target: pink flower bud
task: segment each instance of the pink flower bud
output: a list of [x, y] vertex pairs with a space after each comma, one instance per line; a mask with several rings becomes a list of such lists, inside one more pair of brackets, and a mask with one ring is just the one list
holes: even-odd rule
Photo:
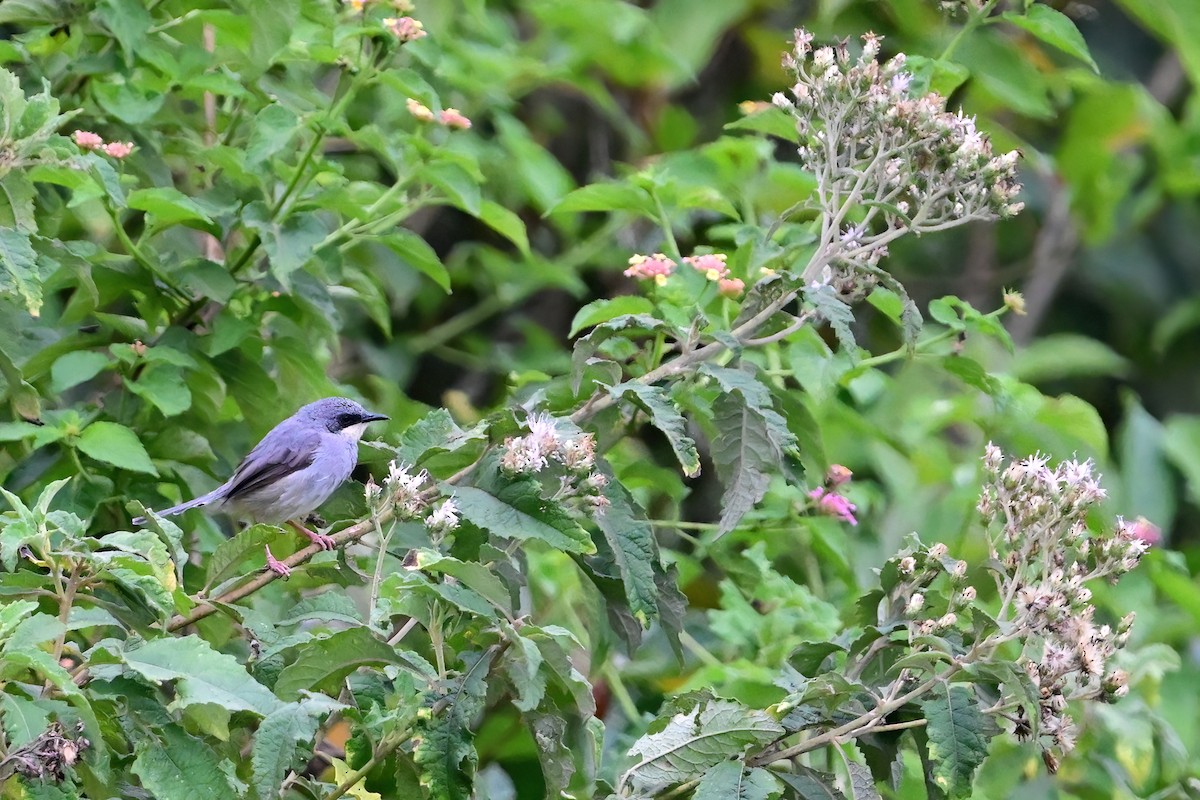
[[408, 111], [413, 117], [422, 122], [432, 122], [435, 118], [434, 112], [426, 106], [413, 98], [407, 98], [406, 103], [406, 107]]
[[111, 142], [103, 146], [103, 151], [112, 158], [120, 160], [131, 154], [135, 147], [132, 142]]
[[402, 43], [410, 42], [424, 37], [428, 34], [424, 29], [422, 23], [411, 17], [405, 16], [397, 18], [387, 18], [383, 20], [383, 25]]
[[439, 122], [446, 127], [462, 130], [470, 129], [472, 126], [471, 120], [455, 108], [446, 108], [440, 113]]
[[745, 288], [745, 283], [739, 278], [723, 278], [718, 280], [718, 290], [721, 295], [732, 298], [736, 298], [742, 294]]

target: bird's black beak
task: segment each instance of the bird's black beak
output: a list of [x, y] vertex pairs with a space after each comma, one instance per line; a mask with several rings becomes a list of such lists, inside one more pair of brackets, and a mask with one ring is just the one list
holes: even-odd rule
[[364, 422], [385, 421], [390, 419], [388, 416], [380, 414], [368, 412], [362, 416], [362, 421]]

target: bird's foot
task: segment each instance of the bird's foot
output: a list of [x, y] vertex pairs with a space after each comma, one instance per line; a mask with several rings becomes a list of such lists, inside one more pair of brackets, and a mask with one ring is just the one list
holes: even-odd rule
[[288, 523], [298, 532], [302, 534], [323, 550], [332, 550], [336, 548], [336, 541], [330, 536], [314, 532], [298, 522], [292, 521]]
[[264, 545], [266, 560], [266, 565], [268, 569], [285, 579], [290, 577], [292, 570], [287, 564], [275, 558], [269, 548], [269, 545]]

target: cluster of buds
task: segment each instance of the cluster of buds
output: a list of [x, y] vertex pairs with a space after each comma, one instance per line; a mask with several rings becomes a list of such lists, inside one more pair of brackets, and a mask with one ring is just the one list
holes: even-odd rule
[[1013, 199], [1020, 189], [1016, 176], [1017, 150], [994, 157], [988, 138], [977, 130], [973, 118], [948, 112], [943, 98], [933, 93], [918, 97], [910, 96], [911, 76], [906, 70], [903, 53], [882, 64], [878, 60], [882, 36], [864, 34], [861, 55], [853, 59], [846, 45], [813, 48], [811, 32], [796, 30], [793, 51], [785, 55], [784, 64], [797, 78], [789, 97], [779, 92], [772, 102], [793, 116], [803, 142], [799, 155], [817, 178], [819, 199], [829, 219], [839, 226], [853, 207], [864, 209], [857, 221], [825, 232], [830, 260], [844, 267], [873, 266], [887, 255], [886, 244], [906, 232], [924, 233], [952, 227], [970, 220], [1012, 216], [1024, 206]]
[[857, 520], [854, 514], [858, 507], [837, 491], [838, 488], [849, 482], [853, 474], [849, 469], [839, 464], [834, 464], [827, 471], [823, 485], [812, 490], [808, 494], [809, 498], [814, 501], [815, 509], [819, 512], [839, 519], [852, 525], [857, 525]]
[[[932, 635], [955, 627], [959, 621], [959, 614], [977, 598], [977, 589], [966, 583], [969, 566], [966, 561], [951, 557], [947, 545], [939, 542], [927, 548], [919, 549], [896, 558], [894, 562], [898, 572], [903, 579], [897, 587], [903, 604], [903, 613], [909, 620], [910, 637]], [[926, 590], [941, 576], [947, 576], [950, 588], [946, 594], [944, 603], [939, 601], [935, 609], [927, 600]]]
[[402, 44], [423, 38], [428, 35], [421, 22], [409, 16], [403, 16], [394, 18], [387, 18], [382, 21], [383, 26]]
[[[686, 256], [682, 261], [704, 276], [708, 281], [715, 282], [721, 295], [732, 298], [740, 296], [746, 290], [743, 279], [731, 277], [727, 264], [727, 255], [719, 253]], [[651, 256], [635, 254], [628, 261], [629, 267], [622, 273], [628, 277], [654, 281], [659, 286], [664, 286], [677, 267], [677, 263], [662, 253], [656, 253]]]
[[590, 433], [567, 436], [561, 435], [554, 416], [538, 412], [530, 415], [526, 424], [529, 434], [506, 438], [500, 462], [502, 470], [511, 476], [540, 474], [554, 464], [561, 465], [563, 472], [559, 477], [559, 486], [553, 500], [573, 500], [586, 509], [595, 512], [601, 512], [610, 502], [602, 493], [609, 480], [604, 474], [594, 471], [596, 464], [594, 435]]
[[75, 144], [82, 149], [102, 152], [110, 157], [118, 160], [123, 159], [132, 153], [135, 148], [134, 142], [105, 142], [97, 133], [80, 130], [75, 130], [72, 135]]
[[[1000, 449], [989, 442], [983, 460], [988, 477], [977, 508], [992, 532], [988, 542], [994, 562], [1004, 566], [997, 579], [1003, 602], [1000, 617], [1010, 610], [1014, 629], [1026, 642], [1020, 662], [1039, 693], [1038, 719], [1046, 764], [1055, 769], [1058, 755], [1070, 751], [1075, 744], [1076, 728], [1067, 710], [1068, 702], [1079, 698], [1111, 702], [1128, 692], [1128, 674], [1109, 665], [1114, 654], [1126, 645], [1133, 622], [1132, 613], [1115, 625], [1098, 624], [1088, 582], [1101, 577], [1113, 581], [1137, 566], [1150, 544], [1158, 538], [1158, 530], [1142, 518], [1134, 522], [1119, 520], [1113, 530], [1094, 532], [1087, 525], [1088, 512], [1106, 496], [1090, 461], [1064, 461], [1052, 468], [1040, 453], [1007, 463]], [[1024, 709], [1015, 722], [1018, 735], [1028, 736], [1034, 731]]]
[[445, 127], [460, 130], [466, 130], [472, 127], [472, 121], [458, 110], [453, 108], [447, 108], [435, 114], [432, 109], [412, 97], [406, 99], [406, 107], [409, 113], [420, 122], [436, 122]]
[[411, 520], [423, 518], [426, 526], [435, 536], [439, 537], [457, 528], [460, 521], [460, 511], [452, 498], [444, 501], [435, 508], [431, 504], [433, 486], [428, 472], [424, 470], [415, 473], [407, 466], [392, 460], [389, 464], [389, 471], [382, 488], [371, 479], [366, 485], [365, 492], [367, 504], [375, 515], [394, 508], [396, 516], [402, 519]]

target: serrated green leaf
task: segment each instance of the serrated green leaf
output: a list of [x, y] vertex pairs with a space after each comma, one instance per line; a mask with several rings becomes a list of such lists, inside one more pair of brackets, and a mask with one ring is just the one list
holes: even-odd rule
[[541, 702], [546, 690], [546, 676], [542, 673], [543, 657], [536, 643], [517, 632], [509, 625], [502, 627], [511, 646], [505, 652], [500, 663], [503, 673], [513, 687], [515, 695], [513, 704], [519, 711], [528, 712], [534, 710]]
[[581, 308], [575, 315], [570, 326], [569, 337], [574, 337], [582, 330], [622, 316], [632, 315], [651, 314], [654, 309], [653, 303], [647, 298], [637, 295], [623, 295], [613, 298], [602, 298], [591, 302]]
[[271, 275], [287, 287], [292, 287], [292, 275], [315, 257], [315, 248], [329, 234], [317, 214], [297, 214], [288, 216], [282, 221], [275, 220], [262, 202], [256, 202], [247, 206], [242, 215], [242, 220], [246, 227], [257, 232], [261, 238], [263, 250], [267, 253]]
[[124, 384], [130, 391], [150, 402], [166, 417], [177, 416], [192, 406], [192, 396], [181, 369], [170, 364], [151, 364], [139, 374], [138, 380]]
[[0, 177], [0, 228], [12, 228], [31, 234], [37, 233], [37, 222], [35, 214], [35, 206], [36, 190], [31, 180], [25, 173], [11, 172]]
[[532, 480], [519, 480], [501, 488], [496, 496], [475, 487], [456, 487], [451, 490], [464, 518], [499, 537], [524, 541], [536, 538], [564, 552], [581, 553], [595, 552], [595, 546], [585, 530], [556, 503], [543, 499], [540, 494], [540, 487]]
[[323, 687], [336, 696], [341, 680], [360, 667], [401, 663], [394, 648], [376, 637], [365, 626], [345, 629], [325, 638], [314, 641], [302, 647], [290, 664], [283, 669], [275, 684], [275, 692], [285, 699], [295, 699], [304, 690], [321, 691]]
[[767, 800], [778, 793], [780, 789], [779, 782], [768, 770], [759, 767], [747, 768], [739, 761], [725, 761], [711, 768], [702, 776], [692, 796], [693, 800]]
[[305, 745], [305, 753], [312, 742], [321, 718], [333, 711], [345, 706], [327, 697], [318, 695], [304, 698], [296, 702], [282, 705], [264, 718], [256, 731], [251, 754], [252, 784], [258, 797], [264, 800], [278, 796], [281, 783], [288, 770], [293, 769], [299, 745]]
[[695, 705], [690, 711], [672, 715], [660, 731], [642, 736], [630, 749], [629, 755], [639, 760], [622, 776], [620, 785], [645, 795], [652, 795], [670, 786], [700, 777], [711, 768], [755, 744], [763, 744], [783, 734], [783, 728], [766, 712], [746, 707], [739, 703], [725, 700], [710, 700]]
[[795, 766], [793, 772], [774, 772], [773, 774], [795, 792], [798, 800], [846, 800], [845, 795], [834, 787], [835, 776], [803, 766]]
[[686, 476], [695, 478], [700, 472], [701, 467], [699, 455], [694, 442], [687, 434], [687, 422], [673, 401], [662, 387], [631, 381], [613, 387], [608, 391], [616, 400], [632, 394], [636, 403], [649, 413], [652, 424], [665, 435]]
[[463, 561], [443, 555], [436, 551], [425, 549], [419, 549], [410, 555], [416, 569], [424, 571], [449, 575], [487, 600], [511, 619], [513, 612], [510, 592], [494, 571], [481, 563], [472, 561]]
[[744, 514], [764, 496], [772, 474], [780, 469], [785, 454], [795, 449], [796, 441], [783, 418], [773, 408], [769, 390], [750, 372], [728, 368], [705, 365], [703, 373], [716, 379], [722, 390], [713, 405], [713, 422], [717, 432], [712, 451], [715, 464], [725, 486], [718, 532], [722, 534], [732, 530]]
[[154, 684], [167, 680], [176, 681], [176, 695], [169, 708], [185, 708], [192, 704], [212, 703], [231, 711], [251, 711], [264, 717], [280, 706], [280, 701], [265, 687], [248, 674], [244, 666], [232, 656], [216, 651], [204, 640], [193, 634], [185, 637], [156, 639], [122, 651], [123, 662], [132, 670]]
[[153, 216], [156, 223], [163, 225], [171, 225], [184, 222], [201, 222], [204, 228], [213, 225], [213, 221], [205, 211], [190, 197], [171, 187], [150, 187], [136, 190], [130, 193], [127, 203], [130, 208], [142, 210]]
[[50, 721], [48, 712], [38, 705], [25, 699], [9, 693], [0, 693], [0, 719], [8, 748], [14, 750], [28, 743], [44, 732]]
[[105, 421], [96, 421], [86, 427], [76, 442], [76, 447], [86, 455], [96, 460], [128, 470], [154, 475], [158, 474], [145, 449], [135, 433], [128, 428], [117, 423]]
[[596, 525], [604, 535], [605, 546], [589, 564], [596, 573], [617, 578], [621, 581], [630, 612], [644, 627], [657, 617], [659, 612], [655, 570], [659, 557], [653, 529], [631, 494], [619, 481], [611, 478], [602, 491], [609, 504], [604, 513], [596, 518]]
[[205, 587], [216, 586], [234, 574], [235, 570], [249, 558], [264, 556], [264, 545], [268, 545], [281, 535], [281, 531], [277, 527], [259, 524], [249, 527], [221, 543], [208, 560], [208, 571]]
[[420, 738], [414, 753], [414, 760], [422, 772], [421, 782], [428, 790], [430, 800], [459, 800], [473, 793], [473, 774], [478, 760], [470, 726], [484, 707], [491, 656], [489, 651], [476, 656], [467, 655], [465, 671], [447, 696], [448, 706], [443, 714], [423, 719], [420, 723]]
[[20, 622], [36, 610], [38, 606], [36, 602], [28, 600], [16, 600], [0, 605], [0, 642], [6, 640]]
[[140, 780], [143, 786], [157, 798], [204, 798], [208, 800], [237, 800], [238, 795], [223, 767], [223, 760], [203, 740], [189, 735], [173, 723], [158, 728], [156, 736], [144, 735], [138, 738], [131, 770]]
[[483, 427], [478, 425], [468, 430], [461, 428], [446, 409], [439, 408], [432, 411], [405, 430], [395, 450], [398, 462], [408, 465], [419, 464], [437, 452], [453, 452], [472, 442], [481, 442], [486, 440]]
[[988, 742], [995, 729], [982, 711], [973, 693], [961, 684], [948, 687], [939, 686], [931, 696], [920, 703], [928, 723], [929, 754], [934, 763], [933, 781], [951, 798], [969, 797], [975, 770], [987, 756]]

